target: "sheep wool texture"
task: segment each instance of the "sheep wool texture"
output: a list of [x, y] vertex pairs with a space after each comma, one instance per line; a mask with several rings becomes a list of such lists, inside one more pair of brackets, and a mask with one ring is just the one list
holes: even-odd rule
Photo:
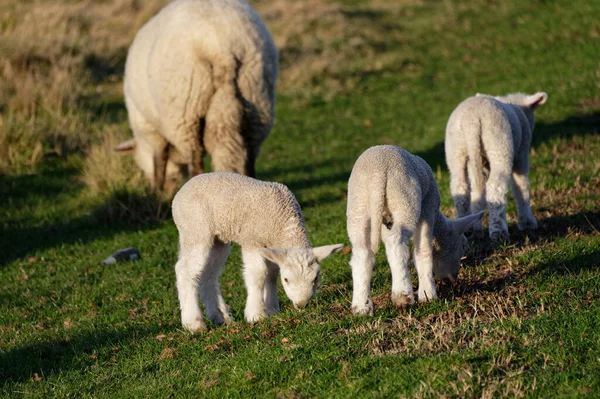
[[192, 247], [200, 245], [210, 246], [216, 237], [225, 243], [236, 242], [246, 249], [261, 248], [311, 248], [304, 224], [301, 208], [292, 193], [284, 184], [265, 182], [234, 173], [216, 172], [197, 176], [186, 183], [176, 195], [173, 201], [173, 218], [180, 232], [181, 245]]
[[278, 54], [270, 34], [255, 11], [243, 0], [175, 0], [163, 9], [139, 30], [129, 50], [125, 68], [124, 91], [129, 120], [135, 140], [136, 161], [151, 181], [166, 168], [168, 174], [177, 171], [176, 164], [187, 165], [191, 176], [203, 173], [202, 158], [207, 151], [211, 155], [213, 170], [235, 172], [250, 175], [255, 175], [255, 161], [263, 141], [269, 134], [272, 126], [275, 100], [275, 86], [278, 73]]

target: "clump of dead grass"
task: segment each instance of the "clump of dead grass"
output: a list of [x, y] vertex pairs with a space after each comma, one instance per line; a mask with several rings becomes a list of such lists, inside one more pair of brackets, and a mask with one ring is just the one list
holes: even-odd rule
[[0, 4], [0, 100], [0, 174], [33, 168], [47, 154], [62, 156], [69, 152], [84, 150], [94, 139], [91, 125], [96, 115], [88, 108], [85, 100], [93, 91], [102, 92], [104, 87], [93, 88], [93, 84], [110, 87], [119, 86], [120, 76], [127, 48], [139, 27], [159, 9], [166, 4], [167, 0], [126, 0], [66, 2], [43, 1], [31, 2], [8, 0]]
[[153, 191], [130, 155], [121, 155], [115, 154], [114, 149], [123, 139], [124, 134], [123, 130], [117, 127], [105, 127], [101, 133], [102, 138], [100, 142], [91, 146], [85, 159], [81, 180], [87, 187], [89, 194], [101, 203], [96, 209], [95, 216], [105, 221], [129, 221], [140, 222], [164, 220], [170, 215], [169, 199]]

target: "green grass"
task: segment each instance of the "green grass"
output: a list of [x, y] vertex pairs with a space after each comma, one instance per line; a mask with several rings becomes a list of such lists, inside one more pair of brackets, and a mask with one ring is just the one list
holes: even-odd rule
[[[384, 143], [399, 145], [429, 161], [439, 183], [445, 214], [452, 213], [443, 149], [444, 127], [449, 115], [460, 101], [471, 94], [546, 91], [550, 100], [538, 110], [531, 160], [533, 209], [541, 228], [530, 234], [517, 233], [513, 201], [508, 208], [512, 244], [495, 247], [487, 239], [474, 244], [456, 287], [439, 287], [439, 302], [414, 306], [408, 313], [399, 313], [390, 302], [391, 278], [383, 250], [378, 253], [372, 291], [376, 310], [373, 318], [355, 318], [350, 314], [351, 278], [348, 254], [335, 255], [323, 263], [322, 282], [317, 295], [303, 313], [295, 311], [281, 290], [282, 313], [253, 326], [243, 323], [245, 296], [241, 274], [239, 248], [234, 248], [220, 283], [237, 323], [226, 327], [209, 326], [208, 333], [192, 336], [180, 328], [173, 266], [177, 256], [177, 230], [170, 219], [130, 217], [128, 211], [106, 214], [120, 203], [145, 205], [143, 198], [120, 200], [129, 193], [93, 194], [82, 181], [86, 153], [72, 150], [65, 156], [46, 156], [32, 167], [16, 167], [0, 177], [0, 395], [8, 397], [511, 397], [597, 397], [600, 393], [600, 98], [600, 9], [591, 1], [504, 2], [466, 1], [407, 2], [388, 7], [370, 1], [343, 1], [341, 8], [357, 33], [359, 26], [376, 27], [379, 36], [368, 35], [349, 55], [348, 63], [336, 67], [334, 75], [316, 74], [302, 97], [285, 90], [278, 95], [276, 124], [259, 157], [258, 178], [288, 184], [301, 203], [313, 245], [348, 242], [345, 229], [346, 183], [355, 159], [369, 146]], [[105, 126], [128, 131], [118, 82], [98, 80], [87, 82], [89, 94], [71, 113], [86, 124], [86, 132], [100, 132]], [[117, 249], [130, 246], [140, 249], [142, 260], [107, 266], [99, 262]], [[2, 109], [4, 128], [20, 129], [27, 136], [27, 125], [10, 125], [10, 109]], [[342, 82], [332, 97], [325, 95], [331, 79]], [[323, 42], [347, 52], [343, 38]], [[105, 91], [94, 91], [94, 84], [104, 85]], [[380, 58], [384, 67], [372, 68]]]

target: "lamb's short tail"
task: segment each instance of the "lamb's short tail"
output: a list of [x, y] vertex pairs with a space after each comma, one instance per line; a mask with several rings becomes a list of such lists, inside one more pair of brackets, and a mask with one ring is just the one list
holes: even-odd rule
[[378, 251], [381, 239], [381, 228], [386, 198], [386, 181], [381, 184], [377, 184], [373, 187], [370, 188], [369, 210], [370, 214], [370, 242], [371, 250], [375, 253]]

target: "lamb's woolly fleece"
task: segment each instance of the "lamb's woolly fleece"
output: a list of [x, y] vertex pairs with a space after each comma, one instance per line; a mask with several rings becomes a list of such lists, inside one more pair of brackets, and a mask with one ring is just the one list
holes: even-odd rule
[[235, 172], [254, 175], [254, 164], [262, 142], [268, 135], [272, 125], [275, 99], [274, 90], [278, 72], [278, 55], [270, 34], [254, 10], [244, 0], [175, 0], [144, 25], [136, 36], [127, 56], [124, 85], [125, 100], [136, 146], [136, 160], [152, 183], [156, 175], [155, 166], [163, 171], [158, 170], [158, 179], [163, 178], [168, 156], [169, 172], [178, 173], [175, 163], [187, 164], [191, 175], [203, 172], [202, 157], [207, 150], [211, 155], [214, 170]]
[[197, 298], [198, 292], [204, 304], [208, 318], [216, 324], [228, 323], [233, 321], [219, 288], [218, 281], [233, 241], [241, 245], [244, 268], [243, 274], [248, 295], [244, 314], [247, 321], [252, 323], [280, 310], [277, 295], [277, 278], [280, 272], [285, 293], [297, 308], [303, 308], [317, 291], [320, 269], [319, 262], [342, 248], [342, 244], [311, 248], [306, 232], [300, 207], [290, 190], [282, 184], [262, 182], [236, 173], [217, 172], [197, 176], [186, 183], [173, 199], [173, 218], [178, 228], [180, 248], [179, 259], [175, 267], [183, 327], [193, 332], [198, 332], [206, 328]]
[[462, 233], [473, 223], [481, 218], [482, 214], [474, 215], [455, 221], [448, 220], [440, 213], [440, 195], [431, 169], [423, 159], [395, 146], [382, 145], [369, 148], [359, 157], [354, 166], [348, 184], [347, 231], [353, 248], [351, 262], [354, 286], [352, 304], [352, 311], [356, 314], [372, 314], [373, 306], [370, 296], [370, 284], [375, 254], [383, 237], [392, 274], [392, 299], [397, 306], [405, 306], [414, 303], [412, 285], [408, 268], [408, 240], [414, 236], [415, 252], [415, 262], [419, 278], [418, 296], [420, 301], [429, 301], [437, 298], [432, 275], [453, 280], [457, 277], [466, 241]]
[[211, 245], [215, 238], [227, 243], [236, 242], [246, 249], [265, 248], [311, 248], [305, 228], [300, 206], [291, 192], [285, 185], [273, 182], [264, 182], [234, 173], [221, 172], [199, 175], [188, 181], [175, 196], [172, 205], [174, 221], [179, 230], [181, 245], [192, 246]]
[[[498, 97], [478, 94], [463, 101], [452, 113], [447, 124], [445, 142], [446, 159], [451, 175], [451, 189], [458, 217], [483, 210], [487, 199], [490, 210], [490, 236], [494, 239], [508, 239], [505, 211], [508, 182], [512, 174], [513, 182], [513, 190], [517, 203], [520, 229], [535, 228], [537, 224], [530, 210], [528, 173], [529, 167], [529, 150], [535, 122], [534, 110], [546, 101], [548, 94], [542, 92], [529, 95], [519, 93]], [[490, 175], [486, 184], [484, 174], [483, 158], [489, 163]], [[474, 232], [479, 236], [483, 234], [481, 225], [477, 225]]]

